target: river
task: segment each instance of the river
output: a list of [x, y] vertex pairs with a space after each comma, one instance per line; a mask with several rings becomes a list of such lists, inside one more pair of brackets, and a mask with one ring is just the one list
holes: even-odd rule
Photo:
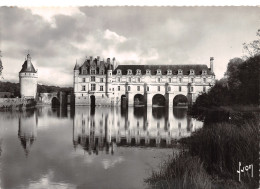
[[58, 109], [47, 106], [43, 106], [33, 110], [29, 110], [21, 112], [15, 111], [10, 111], [0, 112], [0, 189], [30, 188], [32, 189], [43, 188], [63, 189], [72, 188], [92, 188], [103, 189], [112, 188], [137, 189], [146, 187], [144, 181], [149, 175], [152, 169], [157, 169], [160, 163], [176, 150], [172, 147], [176, 140], [189, 135], [194, 131], [202, 127], [203, 123], [187, 115], [187, 109], [183, 108], [175, 108], [171, 109], [146, 107], [131, 107], [125, 109], [106, 107], [96, 107], [94, 110], [89, 107], [82, 107]]

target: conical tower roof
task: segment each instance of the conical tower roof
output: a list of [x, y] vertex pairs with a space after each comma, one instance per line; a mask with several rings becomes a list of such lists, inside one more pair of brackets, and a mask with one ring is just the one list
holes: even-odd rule
[[77, 62], [77, 61], [76, 59], [76, 63], [74, 69], [75, 70], [79, 70], [79, 66]]
[[22, 66], [22, 68], [20, 72], [21, 73], [36, 73], [36, 71], [32, 63], [31, 62], [31, 58], [29, 53], [27, 56], [27, 58]]

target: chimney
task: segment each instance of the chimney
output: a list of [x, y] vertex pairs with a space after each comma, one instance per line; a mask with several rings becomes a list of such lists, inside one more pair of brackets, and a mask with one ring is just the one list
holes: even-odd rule
[[90, 58], [90, 62], [92, 62], [93, 57], [91, 55]]
[[213, 65], [214, 57], [210, 57], [210, 69], [213, 74], [214, 72]]
[[107, 63], [111, 64], [110, 63], [110, 58], [107, 58]]

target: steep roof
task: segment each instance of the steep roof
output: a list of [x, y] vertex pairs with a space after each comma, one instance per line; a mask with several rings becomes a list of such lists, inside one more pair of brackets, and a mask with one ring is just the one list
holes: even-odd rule
[[136, 70], [139, 69], [141, 70], [142, 75], [144, 75], [146, 74], [146, 70], [148, 69], [151, 71], [151, 75], [156, 75], [157, 69], [160, 69], [162, 74], [162, 75], [166, 75], [168, 69], [171, 70], [173, 75], [177, 75], [179, 69], [181, 69], [183, 71], [183, 75], [189, 75], [191, 69], [194, 70], [195, 73], [193, 74], [197, 75], [201, 75], [202, 71], [202, 70], [206, 70], [208, 75], [214, 75], [207, 66], [208, 65], [202, 64], [189, 64], [185, 65], [179, 64], [181, 65], [119, 65], [113, 72], [113, 74], [116, 74], [118, 69], [119, 69], [122, 71], [122, 75], [126, 75], [128, 69], [131, 69], [133, 74], [136, 74]]
[[32, 73], [36, 73], [36, 71], [32, 63], [31, 62], [31, 66], [28, 66], [28, 65], [27, 61], [29, 60], [25, 60], [24, 65], [23, 63], [22, 68], [20, 72], [21, 74], [21, 72]]

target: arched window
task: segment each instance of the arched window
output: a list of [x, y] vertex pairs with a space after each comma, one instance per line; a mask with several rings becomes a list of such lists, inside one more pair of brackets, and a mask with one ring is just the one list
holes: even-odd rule
[[190, 75], [194, 75], [194, 73], [195, 73], [193, 69], [190, 70]]
[[167, 71], [167, 75], [171, 75], [172, 74], [172, 70], [168, 69]]
[[206, 75], [207, 74], [207, 70], [202, 70], [202, 75]]
[[132, 74], [132, 70], [130, 69], [128, 69], [127, 72], [128, 75], [131, 75]]
[[146, 74], [150, 74], [151, 72], [148, 68], [146, 71]]
[[136, 72], [137, 75], [140, 75], [141, 74], [141, 70], [139, 69], [137, 69]]
[[178, 74], [183, 74], [183, 73], [182, 69], [179, 69], [178, 72]]
[[157, 74], [161, 74], [161, 69], [157, 69]]

